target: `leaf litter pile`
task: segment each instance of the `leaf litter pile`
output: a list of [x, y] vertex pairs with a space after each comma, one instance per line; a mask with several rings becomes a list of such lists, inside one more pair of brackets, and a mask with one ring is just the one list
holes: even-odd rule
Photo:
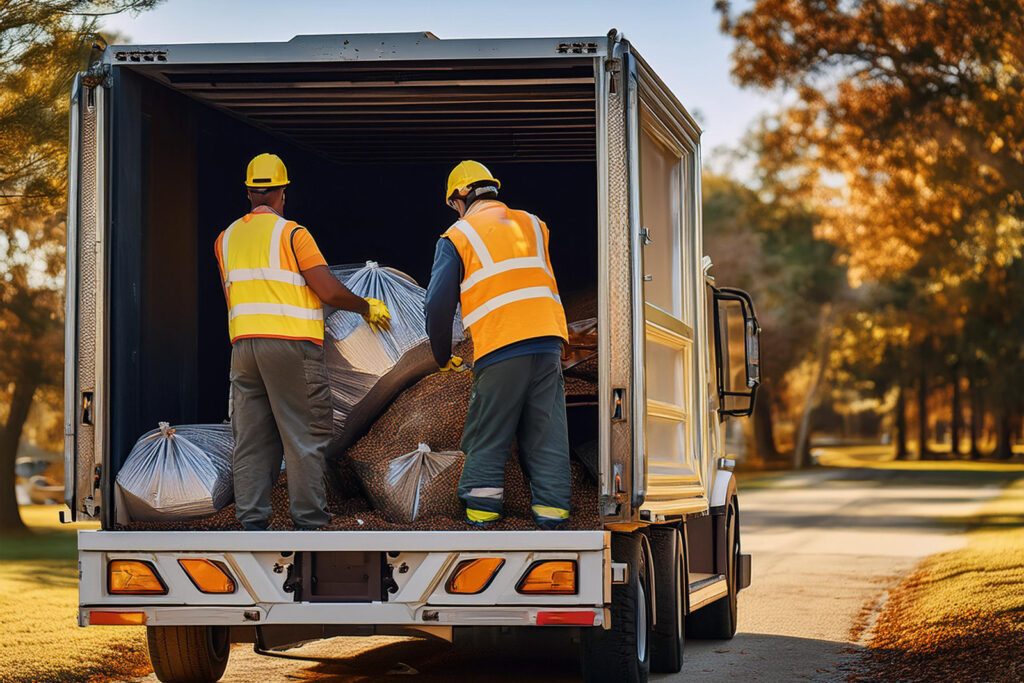
[[965, 548], [931, 557], [893, 591], [877, 623], [867, 651], [864, 672], [850, 676], [850, 681], [954, 681], [968, 683], [1024, 681], [1024, 510], [1024, 480], [1020, 480], [984, 511]]

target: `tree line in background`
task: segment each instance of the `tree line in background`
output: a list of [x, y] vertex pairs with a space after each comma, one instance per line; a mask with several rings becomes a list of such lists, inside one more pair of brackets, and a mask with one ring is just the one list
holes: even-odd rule
[[[735, 14], [725, 1], [716, 2], [724, 31], [735, 39], [733, 74], [743, 86], [791, 92], [790, 105], [760, 122], [742, 148], [756, 171], [752, 183], [710, 173], [703, 184], [706, 242], [721, 277], [755, 293], [763, 326], [765, 381], [753, 423], [754, 447], [761, 460], [809, 463], [811, 434], [856, 418], [860, 432], [892, 431], [901, 458], [910, 453], [908, 433], [917, 431], [920, 455], [928, 456], [928, 434], [941, 423], [957, 451], [964, 436], [970, 455], [981, 455], [992, 432], [996, 455], [1008, 456], [1024, 410], [1024, 305], [1024, 96], [1024, 9], [1018, 0], [859, 0], [847, 3], [818, 0], [756, 0]], [[62, 439], [62, 309], [69, 84], [85, 63], [102, 15], [149, 8], [160, 0], [0, 0], [0, 530], [22, 527], [13, 495], [15, 457], [27, 429], [33, 442], [59, 450]]]
[[[839, 431], [852, 413], [873, 432], [891, 431], [898, 457], [933, 455], [934, 441], [949, 442], [952, 454], [1011, 456], [1024, 416], [1024, 151], [1024, 5], [1017, 0], [861, 0], [849, 3], [803, 0], [757, 0], [736, 13], [722, 0], [716, 2], [725, 32], [734, 38], [733, 75], [744, 86], [789, 92], [791, 105], [762, 121], [744, 148], [757, 169], [753, 188], [714, 175], [705, 182], [705, 231], [708, 251], [726, 256], [719, 271], [745, 283], [757, 296], [763, 321], [764, 388], [755, 418], [755, 453], [765, 461], [779, 458], [774, 426], [790, 424], [789, 448], [797, 466], [810, 462], [810, 429]], [[863, 420], [865, 410], [888, 419]], [[908, 446], [910, 432], [917, 432], [916, 448]]]

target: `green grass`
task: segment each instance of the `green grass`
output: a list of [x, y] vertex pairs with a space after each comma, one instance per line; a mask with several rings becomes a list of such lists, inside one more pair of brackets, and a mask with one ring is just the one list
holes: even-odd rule
[[117, 680], [144, 674], [149, 670], [143, 627], [100, 627], [78, 628], [77, 623], [78, 581], [75, 533], [79, 529], [96, 527], [88, 524], [60, 525], [57, 516], [58, 506], [26, 506], [21, 508], [23, 519], [33, 532], [30, 536], [0, 537], [0, 634], [0, 681], [80, 681]]

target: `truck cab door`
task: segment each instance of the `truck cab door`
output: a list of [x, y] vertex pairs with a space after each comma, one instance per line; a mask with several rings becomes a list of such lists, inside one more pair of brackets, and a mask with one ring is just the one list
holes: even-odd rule
[[106, 166], [104, 143], [106, 136], [106, 93], [104, 73], [97, 68], [75, 77], [71, 92], [66, 261], [65, 342], [65, 407], [64, 430], [65, 456], [65, 500], [72, 519], [100, 517], [104, 479], [101, 455], [104, 451], [105, 397], [105, 355], [104, 348], [106, 321], [104, 306], [106, 235]]

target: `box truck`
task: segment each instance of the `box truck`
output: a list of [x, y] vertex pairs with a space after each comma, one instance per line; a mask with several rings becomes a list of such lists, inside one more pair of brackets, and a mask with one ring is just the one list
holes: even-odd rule
[[[632, 45], [615, 30], [599, 37], [442, 40], [429, 33], [301, 36], [279, 43], [111, 45], [75, 81], [72, 96], [67, 263], [66, 494], [71, 519], [99, 520], [102, 529], [79, 532], [80, 625], [144, 624], [155, 669], [163, 681], [214, 680], [222, 676], [232, 642], [254, 642], [259, 650], [343, 634], [408, 633], [445, 638], [546, 628], [577, 629], [585, 680], [645, 681], [648, 671], [679, 671], [686, 637], [730, 638], [736, 630], [737, 593], [750, 583], [750, 556], [743, 553], [734, 461], [725, 450], [724, 422], [750, 414], [759, 380], [758, 325], [749, 295], [716, 284], [702, 249], [699, 126]], [[591, 529], [564, 531], [129, 531], [116, 525], [115, 478], [136, 437], [160, 421], [215, 422], [224, 418], [229, 356], [224, 306], [211, 246], [217, 233], [248, 209], [240, 179], [247, 160], [262, 151], [275, 151], [290, 165], [289, 215], [310, 226], [329, 259], [377, 259], [426, 281], [436, 237], [454, 220], [441, 198], [446, 172], [462, 158], [481, 159], [503, 179], [503, 200], [541, 215], [552, 229], [551, 255], [561, 288], [596, 292], [598, 397], [580, 409], [596, 443], [600, 523]]]

